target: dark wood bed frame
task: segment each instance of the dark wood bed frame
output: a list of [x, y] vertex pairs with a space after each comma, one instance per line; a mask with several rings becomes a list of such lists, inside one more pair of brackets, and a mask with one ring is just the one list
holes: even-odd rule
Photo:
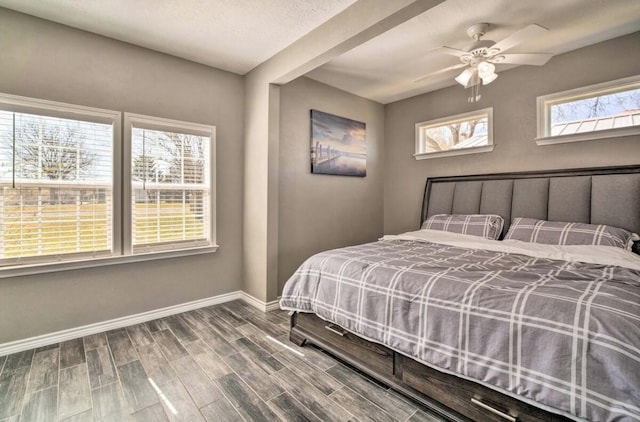
[[[448, 420], [457, 421], [566, 421], [571, 420], [475, 382], [439, 371], [379, 344], [367, 341], [344, 329], [321, 319], [314, 314], [292, 313], [289, 339], [300, 347], [306, 343], [314, 344], [366, 374], [426, 406]], [[611, 223], [638, 233], [640, 224], [640, 166], [625, 166], [586, 169], [541, 171], [499, 174], [447, 177], [427, 179], [421, 217], [421, 223], [430, 215], [446, 211], [446, 206], [450, 207], [448, 213], [475, 213], [463, 199], [456, 200], [451, 192], [451, 206], [447, 205], [449, 198], [437, 205], [429, 204], [434, 184], [458, 183], [460, 192], [473, 192], [473, 183], [508, 180], [573, 178], [567, 183], [584, 182], [584, 177], [622, 175], [631, 179], [613, 179], [613, 189], [602, 189], [603, 178], [594, 183], [589, 178], [589, 207], [594, 210], [592, 201], [611, 201], [611, 190], [625, 203], [612, 211]], [[509, 210], [506, 215], [497, 209], [492, 213], [501, 214], [509, 223], [513, 217], [535, 217], [545, 219], [546, 215], [523, 215], [513, 212], [516, 194], [512, 182]], [[604, 224], [602, 212], [590, 212], [584, 222]], [[547, 206], [544, 212], [551, 216], [551, 197], [549, 184], [547, 184]], [[597, 194], [598, 198], [591, 198], [595, 191], [592, 186], [600, 185], [599, 190], [608, 192]], [[487, 213], [487, 207], [478, 204], [476, 213]], [[455, 186], [445, 185], [440, 191], [456, 190]], [[601, 209], [603, 204], [595, 204]], [[528, 188], [521, 185], [520, 190]], [[606, 213], [604, 219], [610, 219]], [[570, 215], [574, 210], [567, 210]], [[478, 202], [482, 201], [478, 195]]]

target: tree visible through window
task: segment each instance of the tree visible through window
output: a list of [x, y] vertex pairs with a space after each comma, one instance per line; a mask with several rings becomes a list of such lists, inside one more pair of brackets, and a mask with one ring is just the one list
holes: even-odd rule
[[483, 117], [434, 127], [426, 128], [424, 136], [425, 150], [430, 152], [443, 151], [451, 149], [459, 148], [467, 144], [470, 139], [475, 139], [479, 145], [486, 145], [488, 126], [487, 118]]
[[592, 131], [640, 125], [640, 88], [631, 90], [600, 95], [573, 101], [550, 105], [551, 119], [551, 134], [554, 135]]
[[109, 124], [6, 111], [0, 111], [0, 154], [2, 161], [0, 180], [2, 188], [0, 192], [0, 259], [36, 257], [40, 256], [107, 251], [111, 250], [112, 154], [113, 127]]
[[538, 144], [542, 145], [551, 143], [593, 139], [631, 135], [640, 133], [640, 76], [637, 76], [538, 97]]
[[132, 244], [135, 251], [138, 247], [141, 251], [161, 245], [174, 245], [178, 242], [201, 241], [210, 243], [210, 151], [211, 137], [175, 131], [146, 128], [142, 125], [134, 124], [131, 130], [132, 216]]
[[446, 152], [459, 154], [461, 150], [492, 146], [491, 126], [492, 122], [492, 109], [485, 109], [476, 111], [416, 124], [416, 158], [427, 158], [424, 154], [434, 154]]
[[[118, 262], [118, 257], [129, 263], [134, 254], [147, 254], [133, 260], [142, 260], [214, 252], [217, 248], [215, 241], [215, 127], [206, 125], [132, 114], [113, 111], [0, 93], [0, 268], [1, 276], [45, 272], [65, 268], [78, 268]], [[126, 146], [122, 149], [121, 132]]]

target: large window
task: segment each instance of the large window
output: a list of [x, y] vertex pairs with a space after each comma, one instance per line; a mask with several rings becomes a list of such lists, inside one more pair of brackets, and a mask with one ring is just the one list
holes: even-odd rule
[[113, 221], [114, 199], [114, 129], [119, 126], [120, 113], [50, 102], [33, 100], [7, 95], [0, 95], [0, 265], [5, 266], [53, 261], [61, 261], [86, 257], [110, 255], [114, 253], [114, 226]]
[[538, 97], [537, 101], [538, 111], [538, 131], [537, 144], [542, 145], [634, 135], [640, 134], [640, 76], [631, 77]]
[[213, 206], [214, 196], [212, 170], [215, 127], [125, 113], [125, 129], [130, 135], [131, 154], [130, 159], [131, 177], [129, 206], [131, 237], [128, 241], [133, 253], [143, 253], [157, 251], [214, 246], [214, 229]]
[[124, 127], [121, 112], [72, 105], [4, 94], [0, 94], [0, 278], [17, 275], [212, 252], [217, 249], [215, 234], [215, 127], [204, 125], [124, 113]]
[[424, 159], [466, 154], [493, 151], [492, 108], [475, 111], [437, 119], [416, 124], [416, 130], [415, 159]]

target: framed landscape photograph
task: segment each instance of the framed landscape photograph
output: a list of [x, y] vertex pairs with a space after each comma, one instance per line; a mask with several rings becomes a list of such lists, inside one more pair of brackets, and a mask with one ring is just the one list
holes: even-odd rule
[[364, 123], [316, 110], [311, 110], [311, 172], [317, 174], [325, 174], [362, 177], [366, 177], [366, 124]]

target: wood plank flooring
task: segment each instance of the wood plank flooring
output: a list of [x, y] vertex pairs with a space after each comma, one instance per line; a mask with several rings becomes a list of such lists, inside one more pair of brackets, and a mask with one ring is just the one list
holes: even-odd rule
[[312, 346], [299, 348], [288, 341], [288, 316], [282, 311], [262, 313], [239, 300], [36, 349], [0, 357], [0, 422], [167, 421], [380, 421], [441, 422], [439, 418], [417, 404], [373, 381]]

